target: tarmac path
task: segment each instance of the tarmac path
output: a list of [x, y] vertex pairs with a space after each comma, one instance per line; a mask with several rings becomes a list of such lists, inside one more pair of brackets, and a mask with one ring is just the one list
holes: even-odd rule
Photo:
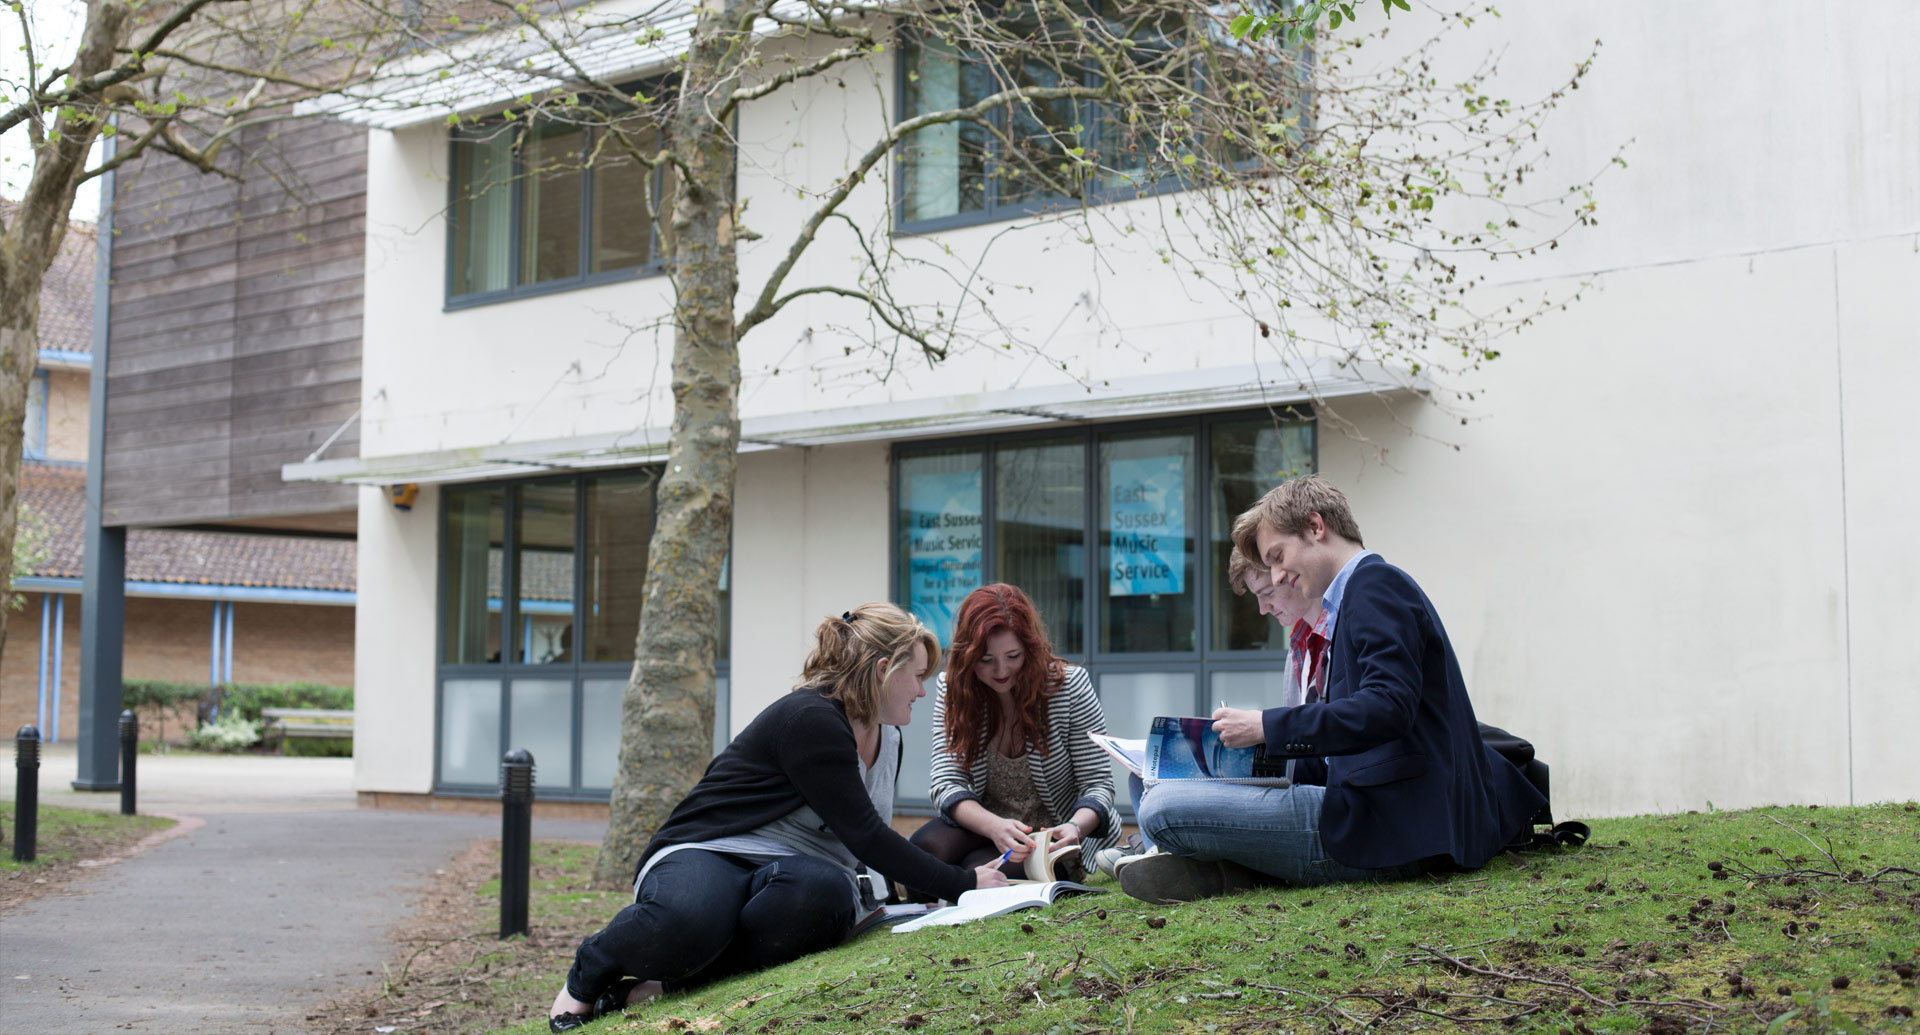
[[[154, 812], [170, 812], [194, 802], [226, 807], [196, 809], [205, 824], [93, 874], [68, 893], [43, 897], [0, 916], [0, 1031], [11, 1033], [253, 1033], [302, 1031], [309, 1009], [344, 989], [370, 982], [391, 952], [388, 928], [412, 912], [417, 891], [475, 837], [498, 837], [498, 817], [353, 809], [349, 767], [309, 767], [310, 780], [254, 783], [284, 794], [259, 793], [203, 759], [195, 764], [227, 791], [159, 779]], [[597, 840], [605, 826], [586, 822], [538, 821], [535, 838]], [[156, 769], [142, 760], [142, 812]], [[335, 761], [249, 758], [241, 763]], [[96, 803], [117, 805], [116, 795], [91, 795]]]

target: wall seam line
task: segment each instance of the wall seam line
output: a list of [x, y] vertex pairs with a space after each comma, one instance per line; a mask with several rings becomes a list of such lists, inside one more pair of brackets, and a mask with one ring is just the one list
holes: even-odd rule
[[1856, 804], [1857, 759], [1854, 742], [1853, 655], [1851, 640], [1850, 530], [1845, 427], [1844, 373], [1840, 278], [1838, 266], [1838, 247], [1830, 252], [1833, 290], [1836, 378], [1836, 416], [1838, 428], [1842, 564], [1842, 606], [1845, 706], [1847, 741], [1848, 805]]

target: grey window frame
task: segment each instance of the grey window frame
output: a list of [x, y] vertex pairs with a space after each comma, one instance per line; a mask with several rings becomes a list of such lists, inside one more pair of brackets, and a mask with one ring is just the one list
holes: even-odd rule
[[[510, 686], [515, 679], [571, 679], [571, 769], [563, 786], [551, 779], [536, 758], [536, 800], [547, 801], [607, 802], [611, 790], [582, 787], [584, 681], [629, 678], [634, 662], [581, 662], [586, 647], [584, 631], [576, 631], [576, 646], [568, 663], [529, 664], [512, 660], [520, 654], [517, 539], [520, 489], [530, 484], [572, 481], [575, 489], [574, 541], [577, 545], [572, 604], [576, 630], [585, 605], [586, 566], [576, 560], [587, 541], [587, 483], [594, 478], [651, 473], [656, 490], [663, 464], [447, 485], [449, 490], [497, 486], [505, 490], [502, 536], [501, 662], [445, 663], [443, 637], [450, 609], [445, 571], [444, 537], [448, 519], [448, 491], [441, 491], [437, 517], [440, 538], [436, 551], [436, 602], [433, 737], [433, 794], [458, 798], [496, 798], [500, 790], [497, 784], [450, 783], [441, 781], [442, 729], [445, 687], [447, 680], [496, 680], [499, 694], [499, 743], [502, 755], [510, 748]], [[716, 684], [713, 752], [717, 754], [730, 740], [731, 681], [729, 655], [715, 657], [715, 680], [725, 680], [725, 690]], [[657, 510], [646, 532], [650, 538], [657, 523]]]
[[[902, 237], [1006, 221], [1027, 216], [1153, 196], [1161, 193], [1187, 189], [1177, 174], [1137, 188], [1098, 188], [1087, 190], [1080, 196], [1059, 196], [1003, 204], [996, 201], [1003, 178], [988, 174], [989, 196], [983, 210], [920, 220], [895, 219], [894, 234]], [[908, 55], [920, 51], [912, 41], [896, 48], [894, 105], [901, 118], [907, 117], [908, 89]], [[893, 188], [893, 209], [896, 215], [905, 211], [909, 167], [906, 156], [910, 138], [903, 138], [897, 146], [893, 160], [896, 165]], [[1103, 122], [1097, 118], [1086, 124], [1085, 146], [1098, 149]], [[1003, 164], [1002, 143], [996, 135], [989, 138], [989, 167], [996, 168]], [[997, 126], [1003, 126], [1004, 108], [989, 116]], [[1089, 72], [1080, 85], [1093, 85], [1098, 76]]]
[[[1311, 470], [1319, 468], [1319, 425], [1313, 411], [1303, 406], [1279, 406], [1068, 426], [1054, 425], [1003, 433], [895, 441], [890, 447], [889, 524], [889, 599], [902, 606], [902, 553], [899, 536], [902, 455], [921, 449], [979, 449], [981, 457], [982, 585], [996, 581], [995, 453], [1001, 445], [1067, 438], [1078, 432], [1083, 447], [1086, 511], [1083, 525], [1087, 555], [1081, 610], [1088, 623], [1082, 634], [1084, 650], [1059, 657], [1088, 671], [1098, 694], [1104, 697], [1102, 676], [1114, 673], [1193, 673], [1195, 680], [1194, 715], [1212, 713], [1206, 698], [1215, 671], [1269, 671], [1285, 662], [1285, 649], [1212, 649], [1214, 582], [1225, 574], [1213, 570], [1209, 558], [1212, 535], [1212, 436], [1215, 426], [1262, 418], [1307, 424], [1311, 429]], [[1195, 650], [1178, 652], [1103, 651], [1099, 649], [1099, 582], [1094, 561], [1099, 549], [1098, 448], [1101, 435], [1133, 432], [1191, 433], [1197, 474], [1193, 486]], [[932, 804], [926, 798], [902, 798], [897, 802], [910, 814], [928, 814]], [[1121, 811], [1130, 814], [1131, 804], [1122, 800]]]
[[[581, 169], [581, 206], [578, 261], [579, 275], [531, 284], [521, 284], [521, 258], [524, 244], [523, 195], [526, 177], [521, 145], [513, 147], [512, 169], [507, 184], [510, 194], [509, 210], [508, 285], [505, 289], [459, 295], [455, 293], [456, 241], [455, 215], [461, 183], [451, 172], [460, 168], [458, 147], [475, 133], [462, 127], [448, 134], [448, 189], [443, 310], [448, 312], [656, 276], [665, 272], [665, 264], [661, 256], [657, 214], [653, 222], [648, 262], [598, 273], [588, 272], [591, 263], [592, 233], [594, 226], [593, 179], [597, 172], [589, 165]], [[540, 122], [510, 124], [501, 118], [478, 124], [499, 131], [504, 127], [521, 134], [540, 129]], [[595, 134], [605, 131], [598, 127], [582, 126], [582, 153], [592, 153]], [[663, 174], [657, 167], [650, 173], [654, 198], [659, 199]]]
[[[893, 233], [897, 236], [912, 236], [1012, 220], [1026, 216], [1141, 199], [1190, 189], [1182, 168], [1170, 168], [1164, 176], [1138, 186], [1091, 187], [1080, 196], [1055, 197], [1001, 205], [996, 202], [998, 177], [989, 176], [989, 197], [983, 210], [920, 220], [895, 219]], [[894, 73], [894, 109], [903, 120], [907, 115], [909, 75], [908, 54], [919, 52], [915, 41], [908, 39], [895, 48]], [[895, 215], [905, 212], [907, 185], [909, 181], [907, 155], [910, 139], [902, 139], [894, 150], [895, 171], [892, 202]], [[1099, 152], [1105, 121], [1097, 117], [1085, 125], [1085, 147]], [[989, 139], [989, 166], [1000, 163], [1003, 145], [997, 136]], [[1308, 46], [1301, 73], [1311, 83], [1315, 67], [1315, 52]], [[1099, 74], [1089, 71], [1082, 80], [1082, 85], [1097, 85]], [[1311, 104], [1300, 113], [1303, 129], [1312, 119]], [[1003, 127], [1003, 115], [996, 115], [996, 124]]]

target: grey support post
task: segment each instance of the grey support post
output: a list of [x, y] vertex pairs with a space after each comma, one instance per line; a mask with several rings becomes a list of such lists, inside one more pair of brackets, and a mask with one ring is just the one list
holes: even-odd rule
[[[115, 172], [110, 171], [101, 176], [101, 209], [97, 226], [97, 249], [93, 315], [87, 481], [84, 515], [84, 549], [81, 680], [76, 790], [111, 791], [119, 789], [119, 720], [122, 709], [122, 655], [124, 624], [126, 528], [103, 525], [103, 501], [113, 213]], [[105, 145], [108, 160], [115, 152], [115, 138], [108, 136]]]

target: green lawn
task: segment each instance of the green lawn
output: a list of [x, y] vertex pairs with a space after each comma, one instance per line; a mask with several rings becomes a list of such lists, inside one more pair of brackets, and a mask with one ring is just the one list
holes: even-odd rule
[[[1920, 870], [1920, 806], [1899, 804], [1856, 808], [1777, 807], [1744, 812], [1644, 817], [1596, 823], [1593, 842], [1582, 849], [1501, 859], [1480, 872], [1396, 884], [1271, 890], [1177, 907], [1147, 907], [1118, 893], [1067, 899], [1048, 910], [899, 936], [883, 930], [833, 951], [648, 1006], [588, 1031], [863, 1031], [1084, 1033], [1301, 1031], [1753, 1032], [1920, 1031], [1902, 1012], [1920, 1008], [1911, 969], [1920, 963], [1920, 875], [1881, 869]], [[535, 906], [535, 924], [575, 923], [574, 940], [596, 927], [621, 899], [585, 891], [579, 878], [550, 881]], [[566, 953], [510, 978], [527, 1011], [514, 1033], [543, 1033], [545, 1006], [564, 975]], [[592, 849], [570, 848], [548, 859], [584, 874]]]
[[15, 835], [15, 802], [0, 800], [0, 830], [4, 830], [5, 842], [0, 847], [0, 870], [15, 871], [53, 867], [87, 858], [95, 858], [157, 830], [172, 826], [174, 821], [152, 816], [125, 817], [112, 812], [41, 805], [37, 811], [36, 857], [33, 863], [25, 864], [14, 861]]

